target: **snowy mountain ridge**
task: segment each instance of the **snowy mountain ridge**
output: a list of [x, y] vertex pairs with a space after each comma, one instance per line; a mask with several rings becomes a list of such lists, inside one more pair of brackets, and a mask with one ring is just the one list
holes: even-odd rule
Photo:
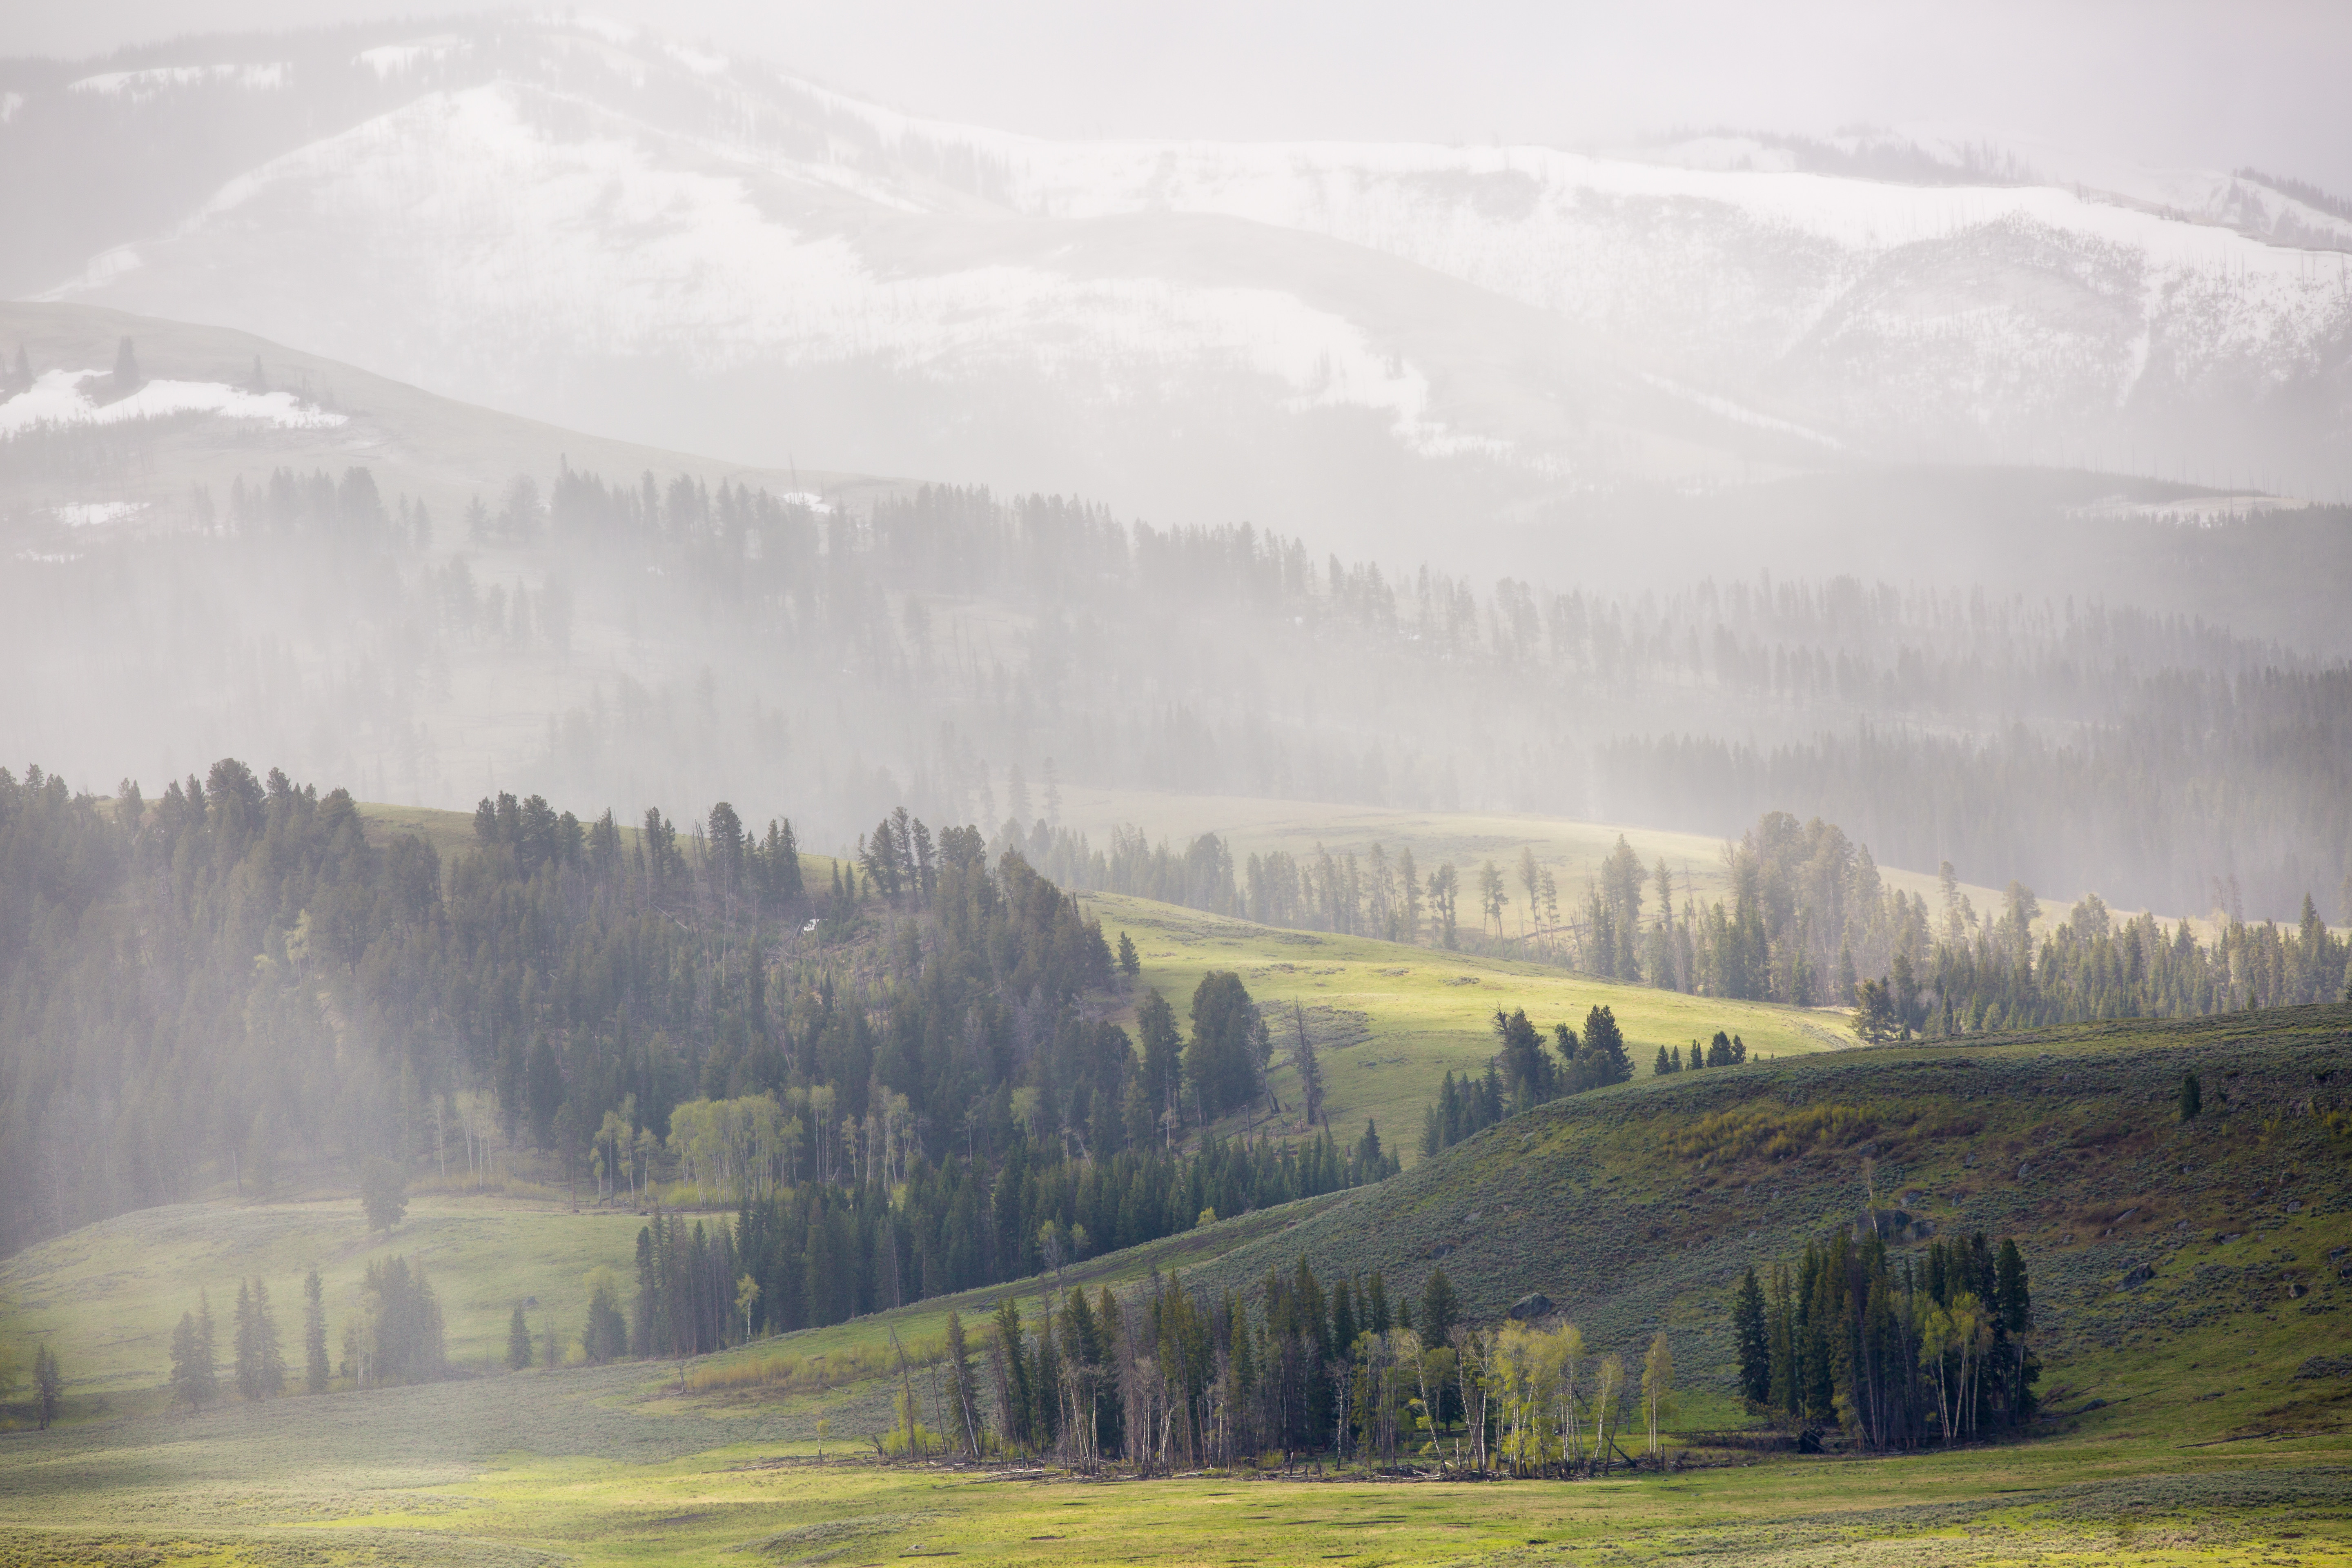
[[0, 128], [0, 180], [29, 184], [22, 160], [49, 153], [119, 167], [161, 132], [204, 125], [236, 149], [209, 165], [142, 175], [48, 264], [0, 250], [11, 290], [241, 327], [492, 405], [651, 442], [772, 463], [811, 453], [841, 466], [1085, 491], [1171, 520], [1259, 513], [1370, 536], [1410, 534], [1434, 508], [1516, 515], [1600, 486], [1716, 486], [1850, 460], [2067, 463], [2337, 495], [2352, 475], [2352, 220], [2253, 177], [2121, 172], [2107, 194], [2029, 177], [2053, 160], [1949, 135], [1801, 142], [1715, 134], [1605, 154], [1545, 148], [1324, 142], [1055, 142], [896, 112], [751, 63], [609, 23], [541, 21], [201, 41], [83, 69], [11, 62], [0, 83], [26, 101]]

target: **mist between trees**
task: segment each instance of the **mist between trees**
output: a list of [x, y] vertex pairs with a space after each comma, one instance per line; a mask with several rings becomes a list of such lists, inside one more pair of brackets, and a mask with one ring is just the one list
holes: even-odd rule
[[[226, 759], [148, 801], [135, 784], [109, 798], [73, 795], [51, 773], [0, 778], [0, 1163], [10, 1244], [215, 1185], [255, 1196], [364, 1175], [372, 1224], [396, 1224], [400, 1173], [459, 1186], [542, 1180], [593, 1203], [741, 1203], [772, 1239], [752, 1247], [768, 1301], [750, 1321], [821, 1322], [1188, 1229], [1201, 1220], [1381, 1178], [1397, 1167], [1373, 1126], [1337, 1132], [1293, 1111], [1274, 1141], [1270, 1035], [1237, 975], [1212, 973], [1195, 992], [1187, 1029], [1156, 993], [1142, 999], [1139, 1042], [1105, 1016], [1128, 1005], [1130, 978], [1073, 898], [970, 826], [938, 834], [902, 809], [878, 822], [857, 858], [811, 879], [783, 821], [754, 836], [724, 802], [683, 834], [658, 810], [630, 829], [505, 795], [480, 804], [472, 845], [449, 861], [413, 836], [370, 844], [352, 800]], [[1239, 1139], [1195, 1136], [1225, 1117]]]
[[1491, 860], [1465, 874], [1447, 862], [1422, 875], [1410, 850], [1249, 854], [1240, 865], [1217, 835], [1201, 835], [1181, 852], [1123, 828], [1099, 851], [1083, 835], [1037, 823], [1024, 843], [1036, 862], [1066, 886], [1130, 894], [1263, 921], [1561, 963], [1591, 974], [1697, 994], [1857, 1008], [1856, 1026], [1868, 1038], [1979, 1032], [2099, 1018], [2179, 1016], [2335, 1000], [2347, 994], [2348, 942], [2329, 931], [2308, 893], [2292, 927], [2225, 911], [2209, 942], [2186, 921], [2119, 914], [2094, 892], [2051, 919], [2032, 888], [2012, 879], [1999, 908], [1978, 910], [1946, 861], [1936, 902], [1886, 885], [1871, 853], [1833, 824], [1773, 811], [1722, 851], [1731, 896], [1699, 904], [1663, 858], [1649, 868], [1622, 838], [1582, 889], [1566, 889], [1525, 848], [1508, 871]]
[[[339, 477], [281, 471], [189, 498], [186, 528], [107, 536], [59, 528], [56, 548], [0, 575], [0, 596], [36, 667], [0, 710], [25, 742], [112, 773], [155, 774], [233, 742], [383, 799], [472, 799], [485, 747], [496, 775], [558, 800], [739, 799], [748, 779], [791, 805], [813, 842], [840, 843], [894, 799], [931, 819], [993, 823], [1008, 771], [1057, 760], [1066, 784], [1452, 808], [1511, 809], [1727, 834], [1776, 807], [1837, 821], [1895, 863], [2104, 893], [2131, 906], [2292, 918], [2307, 890], [2329, 905], [2352, 899], [2352, 767], [2330, 739], [2352, 721], [2352, 668], [2182, 617], [2084, 601], [1993, 595], [1960, 585], [1758, 579], [1697, 582], [1671, 592], [1496, 582], [1311, 554], [1299, 540], [1249, 526], [1156, 529], [1077, 500], [927, 486], [848, 511], [809, 496], [649, 475], [619, 483], [574, 469], [530, 478], [443, 517], [354, 468]], [[2192, 531], [2151, 523], [2114, 547], [2194, 561], [2218, 583], [2299, 543], [2255, 521]], [[522, 714], [499, 708], [508, 689], [549, 693]], [[138, 442], [112, 426], [74, 440]], [[29, 446], [0, 462], [48, 464]]]

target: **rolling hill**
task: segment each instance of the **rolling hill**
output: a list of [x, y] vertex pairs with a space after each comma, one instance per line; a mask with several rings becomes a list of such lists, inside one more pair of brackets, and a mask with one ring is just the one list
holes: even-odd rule
[[[812, 1389], [765, 1388], [751, 1369], [762, 1357], [888, 1358], [889, 1334], [920, 1346], [956, 1305], [970, 1322], [1005, 1292], [1033, 1300], [1049, 1281], [1023, 1281], [745, 1347], [685, 1368], [624, 1363], [165, 1415], [136, 1389], [139, 1343], [94, 1328], [65, 1341], [91, 1372], [62, 1431], [7, 1439], [5, 1548], [25, 1562], [201, 1562], [300, 1552], [313, 1560], [623, 1563], [755, 1551], [794, 1562], [844, 1550], [1072, 1564], [1150, 1549], [1174, 1563], [1228, 1563], [1243, 1530], [1255, 1561], [1655, 1562], [1700, 1552], [1738, 1568], [1857, 1553], [1959, 1568], [2034, 1553], [2222, 1562], [2327, 1561], [2345, 1549], [2344, 1448], [2352, 1341], [2342, 1322], [2347, 1214], [2340, 1103], [2352, 1010], [2337, 1007], [2177, 1026], [2116, 1025], [1948, 1048], [1853, 1051], [1597, 1092], [1520, 1116], [1375, 1189], [1246, 1216], [1074, 1269], [1071, 1282], [1127, 1284], [1171, 1265], [1192, 1287], [1249, 1289], [1269, 1265], [1386, 1270], [1392, 1281], [1442, 1263], [1481, 1320], [1540, 1288], [1604, 1350], [1629, 1347], [1663, 1324], [1679, 1347], [1684, 1428], [1738, 1419], [1725, 1397], [1727, 1289], [1740, 1268], [1865, 1215], [1868, 1158], [1889, 1220], [2017, 1235], [2031, 1264], [2046, 1421], [2031, 1441], [1866, 1462], [1779, 1456], [1578, 1484], [1279, 1486], [1280, 1470], [1113, 1487], [1032, 1470], [878, 1467], [856, 1456], [887, 1416], [892, 1379], [865, 1373]], [[49, 1242], [0, 1275], [0, 1308], [23, 1323], [25, 1281], [47, 1273], [97, 1322], [135, 1324], [199, 1280], [349, 1247], [361, 1221], [349, 1204], [215, 1205], [161, 1248], [121, 1248], [136, 1215]], [[519, 1201], [490, 1199], [505, 1247], [437, 1252], [469, 1340], [538, 1268], [580, 1268], [616, 1226]], [[1835, 1105], [1864, 1114], [1864, 1135], [1804, 1144], [1802, 1112]], [[2193, 1066], [2210, 1085], [2206, 1114], [2183, 1125], [2165, 1114], [2169, 1089]], [[1801, 1151], [1779, 1161], [1741, 1154], [1722, 1133], [1769, 1123]], [[414, 1240], [429, 1251], [457, 1207], [427, 1199]]]
[[[1212, 1289], [1240, 1288], [1305, 1256], [1320, 1268], [1417, 1281], [1443, 1267], [1473, 1317], [1491, 1321], [1525, 1293], [1542, 1291], [1599, 1346], [1631, 1352], [1664, 1328], [1695, 1384], [1721, 1389], [1731, 1377], [1730, 1297], [1743, 1269], [1792, 1260], [1807, 1242], [1877, 1215], [1901, 1252], [1931, 1234], [2015, 1237], [2030, 1269], [2050, 1418], [2101, 1434], [2338, 1431], [2352, 1407], [2352, 1186], [2346, 1182], [2346, 1075], [2352, 1072], [2352, 1008], [2336, 1005], [2172, 1024], [2115, 1023], [1938, 1048], [1885, 1047], [1801, 1057], [1597, 1090], [1522, 1113], [1381, 1185], [1349, 1194], [1293, 1230], [1234, 1249], [1195, 1279]], [[2173, 1110], [2183, 1073], [2208, 1084], [2205, 1114], [2182, 1123]]]

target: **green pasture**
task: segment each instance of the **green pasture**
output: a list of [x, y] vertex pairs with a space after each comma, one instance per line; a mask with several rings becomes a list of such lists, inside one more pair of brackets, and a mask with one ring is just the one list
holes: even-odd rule
[[1268, 1472], [1095, 1482], [1033, 1470], [881, 1466], [835, 1445], [722, 1431], [716, 1421], [643, 1407], [610, 1370], [502, 1376], [416, 1389], [280, 1401], [10, 1439], [0, 1464], [0, 1560], [14, 1563], [887, 1563], [940, 1555], [984, 1564], [1643, 1563], [1692, 1559], [1729, 1565], [1885, 1563], [1922, 1568], [2013, 1563], [2242, 1564], [2345, 1561], [2352, 1550], [2352, 1468], [2341, 1436], [2299, 1435], [2251, 1445], [2088, 1434], [1993, 1449], [1867, 1460], [1755, 1458], [1581, 1482], [1374, 1481]]
[[[1135, 942], [1141, 958], [1141, 982], [1166, 996], [1184, 1026], [1193, 989], [1210, 970], [1234, 970], [1267, 1013], [1275, 1047], [1271, 1088], [1285, 1110], [1276, 1130], [1300, 1132], [1303, 1109], [1292, 1057], [1296, 1007], [1304, 1013], [1325, 1080], [1327, 1114], [1335, 1134], [1353, 1140], [1370, 1116], [1387, 1142], [1416, 1159], [1422, 1116], [1446, 1071], [1479, 1072], [1495, 1048], [1491, 1020], [1496, 1010], [1524, 1008], [1541, 1029], [1564, 1020], [1580, 1031], [1591, 1006], [1608, 1005], [1620, 1024], [1639, 1074], [1647, 1074], [1659, 1047], [1706, 1040], [1718, 1029], [1742, 1037], [1753, 1060], [1845, 1048], [1858, 1044], [1843, 1012], [1709, 998], [1576, 975], [1554, 967], [1349, 936], [1283, 930], [1120, 895], [1089, 893], [1081, 899], [1113, 943], [1122, 930]], [[1225, 1131], [1243, 1131], [1251, 1121], [1228, 1117]]]
[[238, 1280], [256, 1278], [266, 1285], [294, 1373], [300, 1374], [304, 1278], [313, 1267], [320, 1273], [332, 1355], [339, 1354], [342, 1325], [361, 1310], [362, 1274], [368, 1263], [399, 1254], [422, 1264], [441, 1304], [449, 1359], [464, 1367], [502, 1363], [512, 1306], [536, 1298], [528, 1313], [534, 1333], [544, 1333], [551, 1316], [574, 1348], [585, 1303], [584, 1274], [601, 1263], [628, 1272], [641, 1220], [634, 1211], [572, 1210], [557, 1196], [414, 1195], [403, 1223], [390, 1233], [370, 1233], [355, 1195], [285, 1202], [179, 1204], [130, 1212], [44, 1242], [0, 1262], [0, 1345], [47, 1337], [80, 1388], [112, 1395], [153, 1389], [165, 1379], [172, 1327], [208, 1291], [219, 1343], [226, 1347]]

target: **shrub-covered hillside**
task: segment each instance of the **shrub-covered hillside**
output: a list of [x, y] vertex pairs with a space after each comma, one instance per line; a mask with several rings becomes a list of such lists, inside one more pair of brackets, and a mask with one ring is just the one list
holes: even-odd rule
[[[1557, 1101], [1509, 1119], [1390, 1182], [1342, 1199], [1306, 1223], [1230, 1253], [1192, 1282], [1243, 1289], [1304, 1255], [1325, 1273], [1383, 1273], [1392, 1290], [1444, 1269], [1472, 1320], [1494, 1321], [1527, 1293], [1541, 1292], [1600, 1349], [1634, 1352], [1661, 1327], [1671, 1332], [1686, 1384], [1726, 1394], [1733, 1389], [1732, 1294], [1748, 1266], [1795, 1261], [1809, 1239], [1874, 1222], [1900, 1258], [1937, 1236], [2015, 1237], [2031, 1271], [2045, 1407], [2063, 1416], [2105, 1376], [2149, 1360], [2170, 1363], [2180, 1398], [2219, 1390], [2242, 1420], [2333, 1420], [2352, 1404], [2352, 1377], [2320, 1373], [2351, 1367], [2352, 1320], [2342, 1315], [2352, 1243], [2352, 1008], [2332, 1005], [2182, 1023], [2088, 1026], [1972, 1045], [1858, 1050], [1641, 1080]], [[2180, 1119], [2182, 1079], [2199, 1078], [2200, 1113]], [[2225, 1343], [2238, 1374], [2210, 1373]]]

